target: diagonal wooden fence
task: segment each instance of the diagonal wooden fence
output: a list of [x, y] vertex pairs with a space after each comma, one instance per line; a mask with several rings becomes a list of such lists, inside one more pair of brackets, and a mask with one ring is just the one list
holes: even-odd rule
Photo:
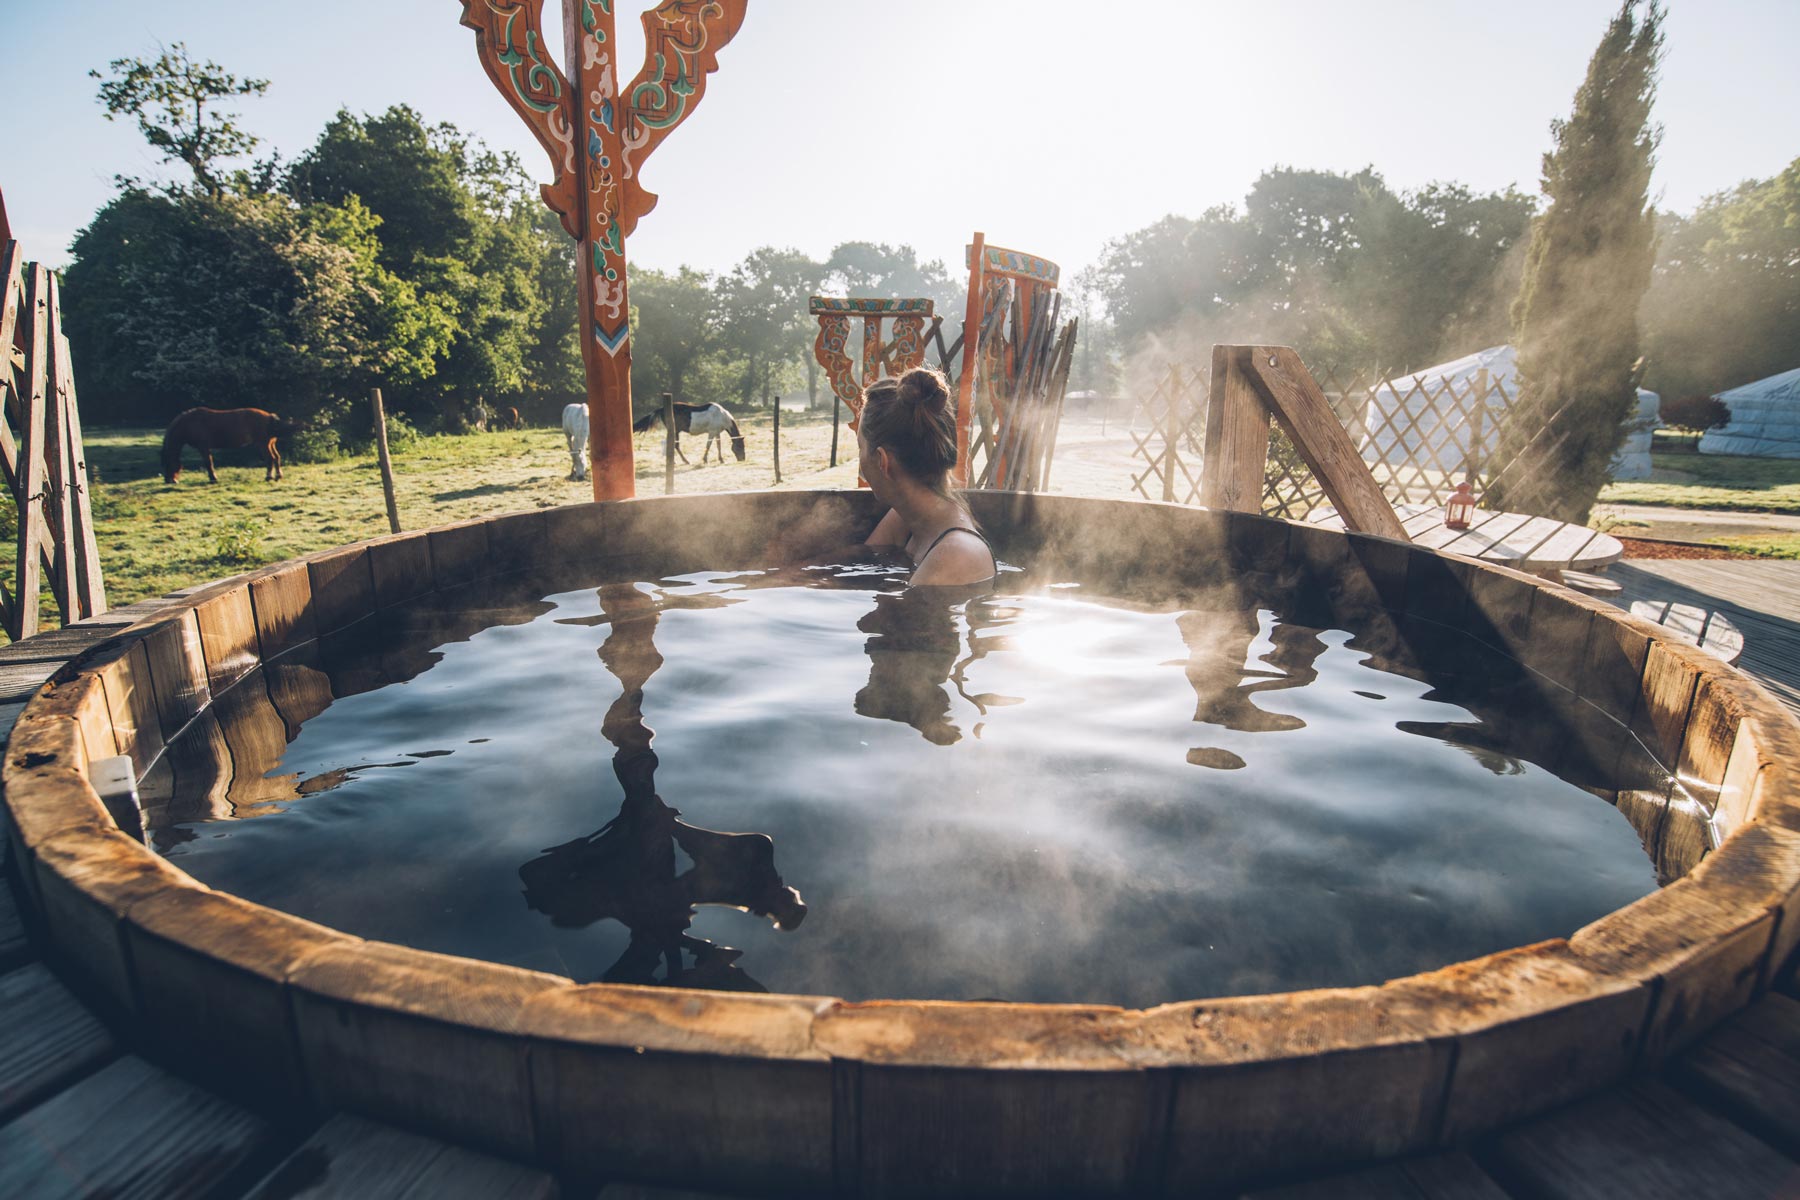
[[[1341, 372], [1329, 368], [1313, 372], [1330, 407], [1389, 502], [1443, 504], [1459, 483], [1470, 478], [1481, 491], [1498, 474], [1529, 492], [1528, 464], [1496, 461], [1499, 427], [1513, 397], [1503, 382], [1484, 371], [1462, 380], [1370, 372]], [[1169, 363], [1150, 392], [1138, 402], [1130, 428], [1134, 443], [1133, 492], [1148, 499], [1201, 504], [1200, 483], [1212, 367]], [[1262, 483], [1261, 512], [1297, 521], [1329, 502], [1324, 489], [1284, 430], [1271, 428]]]
[[88, 475], [67, 339], [63, 333], [58, 279], [40, 263], [25, 261], [18, 242], [8, 240], [0, 257], [0, 356], [0, 461], [18, 523], [12, 589], [0, 581], [0, 621], [13, 641], [37, 633], [40, 623], [40, 591], [47, 582], [65, 624], [104, 613], [106, 605], [91, 510]]

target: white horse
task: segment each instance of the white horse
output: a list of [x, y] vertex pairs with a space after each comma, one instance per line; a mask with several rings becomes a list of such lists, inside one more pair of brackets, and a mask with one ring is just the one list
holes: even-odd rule
[[562, 415], [562, 429], [565, 434], [572, 463], [571, 480], [585, 480], [587, 476], [587, 453], [589, 441], [589, 413], [586, 403], [571, 403], [564, 408]]
[[[719, 404], [696, 405], [674, 402], [672, 406], [675, 432], [708, 436], [708, 442], [703, 449], [702, 466], [707, 461], [708, 453], [716, 447], [720, 464], [724, 462], [720, 435], [729, 436], [736, 459], [741, 462], [746, 458], [745, 442], [737, 424], [729, 411]], [[659, 406], [636, 421], [633, 426], [633, 432], [644, 432], [663, 417], [663, 409]], [[684, 463], [688, 461], [677, 445], [676, 451]]]

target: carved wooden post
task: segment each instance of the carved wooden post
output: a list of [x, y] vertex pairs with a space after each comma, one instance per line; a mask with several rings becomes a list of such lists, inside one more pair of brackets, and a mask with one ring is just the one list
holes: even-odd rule
[[733, 37], [744, 19], [747, 0], [667, 0], [642, 15], [646, 38], [646, 65], [620, 89], [613, 0], [563, 0], [567, 71], [561, 71], [545, 57], [541, 21], [544, 0], [463, 0], [462, 24], [475, 30], [480, 60], [492, 81], [549, 153], [555, 168], [554, 181], [542, 188], [545, 201], [580, 244], [578, 256], [582, 349], [587, 380], [593, 488], [596, 499], [628, 498], [634, 494], [629, 313], [625, 241], [657, 199], [641, 185], [643, 161], [703, 97], [708, 74], [717, 69], [717, 51]]
[[[880, 378], [884, 364], [894, 376], [921, 364], [925, 353], [923, 330], [925, 320], [933, 314], [934, 302], [923, 298], [881, 299], [812, 296], [807, 310], [819, 321], [820, 331], [814, 343], [815, 358], [825, 371], [835, 397], [832, 454], [833, 467], [837, 459], [837, 403], [841, 403], [851, 411], [851, 430], [859, 429], [864, 390]], [[851, 315], [863, 317], [861, 384], [855, 375], [856, 364], [847, 351]], [[881, 322], [892, 318], [896, 331], [887, 353], [883, 352]]]

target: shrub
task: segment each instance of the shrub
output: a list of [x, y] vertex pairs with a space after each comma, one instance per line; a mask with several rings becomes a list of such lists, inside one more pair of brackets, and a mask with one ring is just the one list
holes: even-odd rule
[[321, 463], [335, 461], [343, 455], [344, 448], [337, 430], [329, 425], [320, 425], [299, 430], [286, 438], [288, 461], [299, 463]]
[[216, 536], [215, 554], [218, 559], [232, 564], [249, 564], [261, 561], [261, 544], [268, 533], [269, 523], [265, 518], [252, 517], [239, 520], [220, 529]]
[[402, 413], [392, 413], [387, 415], [387, 440], [391, 453], [398, 453], [416, 448], [423, 440], [425, 435]]
[[1730, 419], [1729, 407], [1720, 399], [1705, 395], [1691, 395], [1683, 398], [1662, 400], [1658, 413], [1664, 423], [1672, 427], [1699, 432], [1724, 426]]

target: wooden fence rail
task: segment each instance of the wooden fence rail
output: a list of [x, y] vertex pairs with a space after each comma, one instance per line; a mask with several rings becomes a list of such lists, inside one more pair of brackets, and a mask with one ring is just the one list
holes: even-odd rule
[[63, 333], [58, 278], [40, 263], [25, 261], [18, 242], [8, 240], [0, 259], [4, 282], [0, 296], [0, 413], [0, 462], [17, 518], [17, 541], [12, 590], [0, 582], [0, 622], [14, 641], [39, 631], [40, 589], [47, 581], [64, 624], [104, 613], [106, 604], [91, 509], [88, 474], [67, 339]]

